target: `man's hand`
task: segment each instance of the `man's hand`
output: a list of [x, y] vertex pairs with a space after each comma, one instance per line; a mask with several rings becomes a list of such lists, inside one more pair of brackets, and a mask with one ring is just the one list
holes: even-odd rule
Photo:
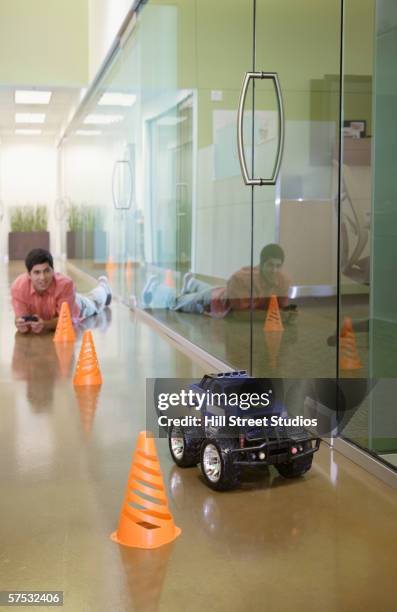
[[37, 317], [37, 321], [33, 321], [30, 323], [33, 334], [34, 333], [38, 334], [42, 332], [45, 326], [43, 319], [41, 319], [38, 315], [34, 315]]
[[295, 322], [296, 319], [298, 315], [297, 305], [295, 304], [291, 304], [281, 309], [281, 314], [282, 322], [285, 324], [289, 324]]
[[21, 333], [25, 333], [29, 332], [30, 326], [22, 317], [19, 317], [15, 319], [15, 323], [17, 330]]

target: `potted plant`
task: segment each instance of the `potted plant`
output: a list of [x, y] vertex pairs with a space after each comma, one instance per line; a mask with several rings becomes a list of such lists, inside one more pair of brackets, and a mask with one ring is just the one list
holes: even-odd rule
[[69, 211], [68, 222], [69, 229], [67, 232], [67, 242], [66, 246], [68, 259], [77, 259], [82, 258], [82, 250], [81, 245], [82, 241], [83, 221], [81, 207], [75, 204], [72, 204]]
[[44, 205], [33, 206], [29, 205], [22, 207], [15, 207], [11, 208], [10, 225], [11, 230], [8, 237], [9, 257], [10, 260], [24, 260], [27, 253], [34, 248], [43, 248], [49, 250], [50, 239], [50, 235], [47, 229], [47, 207]]
[[101, 219], [97, 208], [92, 206], [71, 204], [68, 220], [69, 230], [67, 233], [67, 259], [106, 259], [106, 236], [101, 227]]

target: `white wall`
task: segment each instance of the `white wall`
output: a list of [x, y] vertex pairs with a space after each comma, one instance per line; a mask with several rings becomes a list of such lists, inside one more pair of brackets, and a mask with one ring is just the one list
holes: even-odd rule
[[3, 139], [0, 150], [0, 196], [5, 208], [5, 214], [0, 227], [0, 256], [4, 257], [8, 252], [9, 210], [12, 206], [18, 206], [42, 204], [46, 204], [48, 208], [48, 217], [49, 223], [48, 228], [51, 233], [51, 249], [57, 255], [57, 246], [53, 208], [56, 192], [57, 152], [52, 142], [47, 144], [30, 143], [25, 141], [20, 143], [8, 142]]
[[105, 57], [126, 15], [134, 3], [133, 0], [89, 0], [89, 75], [90, 81], [93, 79]]

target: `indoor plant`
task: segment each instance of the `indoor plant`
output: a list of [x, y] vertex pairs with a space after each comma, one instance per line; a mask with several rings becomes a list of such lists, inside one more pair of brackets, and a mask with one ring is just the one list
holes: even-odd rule
[[10, 213], [10, 231], [8, 236], [9, 256], [9, 260], [21, 260], [25, 259], [27, 253], [34, 248], [43, 248], [49, 250], [50, 239], [50, 235], [47, 229], [47, 206], [39, 204], [35, 206], [29, 205], [21, 207], [12, 207]]

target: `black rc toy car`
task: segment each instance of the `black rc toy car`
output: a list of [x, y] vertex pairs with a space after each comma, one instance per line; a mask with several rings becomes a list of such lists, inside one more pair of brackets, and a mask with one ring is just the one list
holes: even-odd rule
[[[283, 418], [283, 407], [277, 404], [270, 381], [249, 377], [245, 371], [222, 373], [205, 375], [200, 382], [190, 387], [194, 400], [189, 409], [189, 415], [182, 419], [173, 421], [168, 430], [169, 444], [171, 455], [176, 465], [183, 468], [195, 466], [200, 463], [202, 474], [207, 485], [217, 491], [232, 489], [239, 485], [243, 465], [260, 467], [274, 465], [280, 474], [288, 479], [301, 476], [311, 468], [313, 455], [320, 447], [320, 438], [312, 436], [304, 426], [287, 424], [288, 419]], [[259, 402], [252, 403], [252, 398], [259, 398]]]

